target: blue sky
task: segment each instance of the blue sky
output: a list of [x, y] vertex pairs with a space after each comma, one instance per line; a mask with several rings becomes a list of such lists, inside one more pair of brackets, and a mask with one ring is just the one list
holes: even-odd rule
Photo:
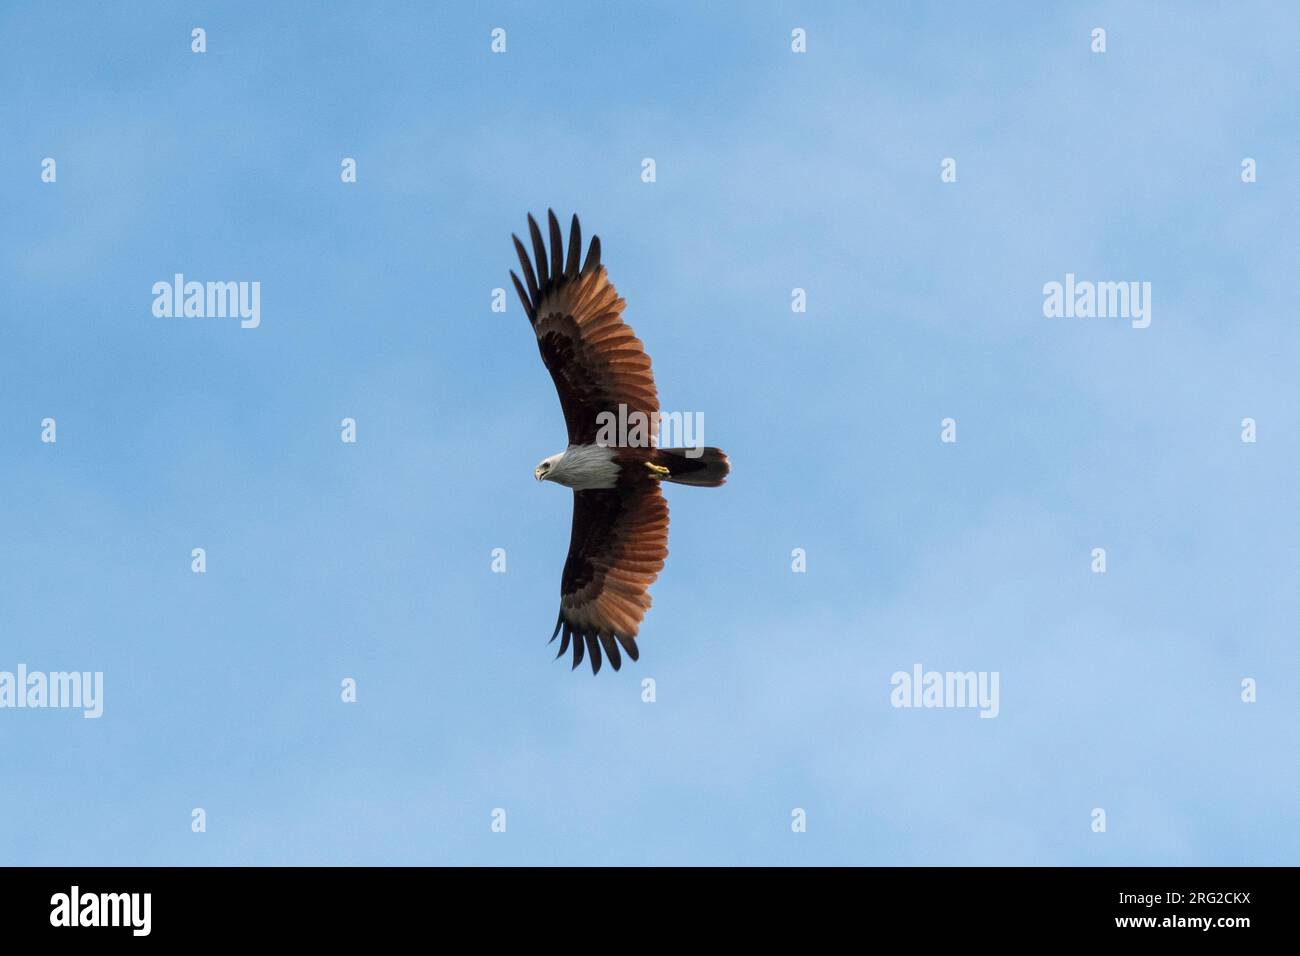
[[[0, 669], [103, 671], [104, 717], [63, 710], [0, 710], [0, 864], [827, 864], [1296, 864], [1300, 762], [1297, 562], [1300, 425], [1295, 294], [1300, 15], [1284, 4], [870, 4], [376, 4], [133, 4], [104, 8], [27, 3], [0, 12], [0, 595]], [[592, 232], [654, 364], [663, 408], [704, 413], [706, 440], [731, 454], [734, 476], [721, 491], [670, 487], [671, 551], [631, 667], [571, 673], [548, 646], [571, 515], [568, 491], [533, 481], [532, 467], [564, 445], [563, 418], [519, 305], [489, 309], [514, 262], [509, 236], [550, 206]], [[192, 279], [261, 281], [262, 325], [153, 316], [151, 286], [179, 271]], [[1152, 282], [1152, 323], [1043, 317], [1042, 286], [1071, 272], [1084, 279]], [[890, 676], [914, 666], [1000, 674], [1000, 713], [892, 708]], [[357, 159], [358, 182], [340, 183], [341, 158]], [[492, 28], [507, 29], [507, 53], [489, 53]], [[39, 441], [43, 418], [57, 419], [57, 445]], [[807, 29], [808, 53], [790, 52], [792, 28]], [[342, 418], [357, 419], [358, 443], [340, 442]], [[492, 548], [507, 549], [507, 574], [490, 572]], [[207, 549], [207, 573], [190, 573], [192, 548]], [[190, 52], [193, 27], [207, 29], [207, 53]], [[344, 677], [358, 681], [357, 703], [339, 701]], [[792, 288], [807, 289], [808, 312], [791, 312]], [[944, 157], [957, 159], [957, 182], [939, 182]], [[40, 182], [42, 158], [56, 158], [57, 182]], [[1242, 418], [1258, 421], [1258, 442], [1241, 442]], [[1094, 547], [1107, 549], [1107, 573], [1090, 572]], [[1258, 182], [1241, 182], [1242, 158], [1257, 160]], [[490, 832], [492, 809], [507, 810], [507, 832]], [[957, 443], [939, 441], [945, 417], [957, 420]], [[656, 159], [657, 182], [640, 181], [642, 158]], [[807, 573], [791, 572], [792, 549], [806, 549]]]

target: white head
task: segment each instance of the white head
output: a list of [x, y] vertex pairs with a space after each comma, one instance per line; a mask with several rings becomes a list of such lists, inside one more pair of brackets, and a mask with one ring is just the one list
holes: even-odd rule
[[541, 462], [534, 471], [535, 477], [538, 481], [547, 480], [555, 480], [554, 474], [560, 461], [565, 453], [561, 452], [548, 457]]
[[551, 456], [540, 463], [533, 473], [539, 481], [548, 480], [577, 490], [611, 488], [616, 486], [621, 466], [615, 461], [615, 448], [593, 445], [571, 445], [563, 452]]

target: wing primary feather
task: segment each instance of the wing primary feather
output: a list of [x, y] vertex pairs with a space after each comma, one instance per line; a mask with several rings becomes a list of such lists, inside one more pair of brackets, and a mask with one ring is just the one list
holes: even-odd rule
[[511, 234], [514, 243], [530, 296], [531, 303], [535, 304], [539, 302], [538, 285], [531, 262], [523, 245], [517, 236]]
[[621, 666], [621, 657], [617, 646], [612, 636], [608, 633], [602, 632], [599, 636], [601, 644], [609, 660], [610, 664], [615, 671], [619, 670]]
[[571, 670], [576, 669], [582, 662], [584, 657], [585, 647], [582, 632], [575, 632], [573, 643], [573, 662]]
[[592, 671], [593, 675], [598, 674], [601, 668], [602, 660], [601, 655], [600, 646], [594, 633], [587, 633], [584, 635], [591, 663]]
[[572, 218], [569, 240], [567, 262], [564, 275], [569, 279], [577, 278], [581, 248], [581, 232], [578, 218], [575, 213]]
[[549, 279], [546, 249], [538, 226], [533, 216], [529, 213], [528, 218], [531, 239], [536, 262], [537, 276], [540, 288], [548, 287]]
[[510, 275], [527, 316], [531, 321], [535, 316], [535, 312], [531, 304], [524, 288], [516, 274], [511, 270]]
[[582, 271], [585, 273], [598, 269], [600, 265], [601, 249], [600, 240], [598, 236], [593, 236]]
[[564, 622], [562, 610], [557, 616], [557, 621], [554, 632], [548, 642], [549, 643], [553, 643], [561, 628]]
[[560, 647], [555, 659], [561, 658], [568, 650], [571, 636], [570, 628], [566, 627], [563, 633]]
[[551, 263], [550, 270], [552, 278], [557, 281], [562, 277], [564, 270], [563, 256], [564, 252], [563, 238], [557, 218], [552, 210], [548, 208], [548, 219]]
[[639, 658], [639, 651], [634, 637], [627, 637], [621, 634], [614, 635], [632, 661], [636, 662]]

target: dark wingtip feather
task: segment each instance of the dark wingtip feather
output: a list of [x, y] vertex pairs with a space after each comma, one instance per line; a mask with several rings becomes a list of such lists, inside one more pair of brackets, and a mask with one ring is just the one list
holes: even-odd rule
[[599, 636], [600, 643], [603, 648], [612, 668], [616, 671], [620, 670], [621, 664], [621, 656], [613, 636], [603, 631]]
[[622, 645], [623, 649], [634, 662], [639, 660], [639, 650], [636, 643], [635, 637], [626, 637], [620, 634], [616, 634], [615, 636], [620, 644]]
[[578, 217], [575, 213], [572, 218], [569, 240], [567, 262], [564, 275], [569, 279], [576, 278], [579, 270], [579, 261], [581, 253], [581, 231]]
[[602, 660], [600, 646], [594, 634], [589, 633], [584, 635], [591, 663], [592, 671], [593, 675], [598, 674], [601, 668]]
[[557, 622], [554, 630], [548, 643], [553, 643], [559, 633], [563, 623], [563, 614], [562, 611], [557, 615]]
[[563, 253], [563, 238], [557, 218], [552, 210], [548, 208], [548, 221], [550, 244], [550, 270], [552, 278], [558, 280], [564, 273]]
[[575, 670], [581, 663], [584, 657], [585, 649], [583, 638], [581, 633], [575, 632], [573, 636], [573, 651], [574, 655], [571, 670]]
[[585, 273], [596, 269], [600, 267], [601, 248], [599, 236], [593, 236], [582, 271]]
[[547, 287], [549, 280], [546, 249], [536, 220], [529, 213], [528, 220], [531, 240], [536, 261], [537, 276], [540, 288]]
[[534, 316], [534, 310], [524, 288], [516, 274], [511, 270], [510, 275], [527, 317], [531, 320]]
[[524, 246], [517, 236], [511, 234], [530, 295], [530, 307], [538, 303], [538, 286], [532, 265]]

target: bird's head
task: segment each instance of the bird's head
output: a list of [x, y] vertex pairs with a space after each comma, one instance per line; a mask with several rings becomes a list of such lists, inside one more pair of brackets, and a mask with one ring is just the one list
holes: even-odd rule
[[540, 462], [534, 472], [535, 477], [538, 481], [547, 480], [555, 470], [563, 454], [562, 452], [551, 456]]

